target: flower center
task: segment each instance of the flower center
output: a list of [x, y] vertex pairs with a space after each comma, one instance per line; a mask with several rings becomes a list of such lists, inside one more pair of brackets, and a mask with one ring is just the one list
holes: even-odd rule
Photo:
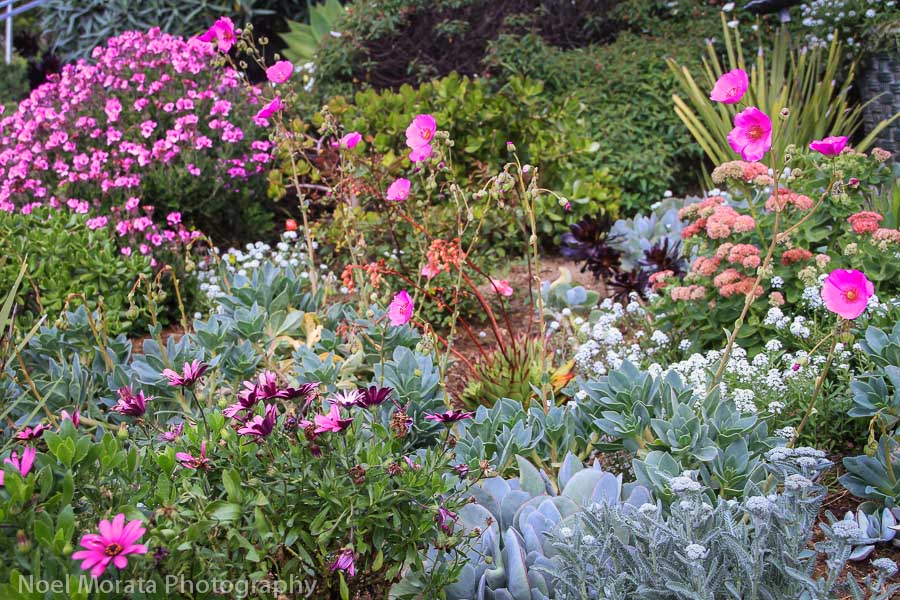
[[113, 557], [116, 556], [122, 552], [124, 548], [120, 544], [116, 543], [112, 543], [107, 545], [103, 552], [107, 556]]
[[426, 141], [430, 141], [432, 134], [431, 130], [427, 129], [423, 129], [420, 133], [422, 139]]
[[753, 140], [758, 140], [762, 138], [764, 134], [763, 128], [757, 125], [753, 125], [755, 126], [750, 127], [748, 133], [749, 137]]
[[858, 298], [859, 294], [855, 288], [851, 288], [844, 293], [845, 299], [850, 302], [854, 301]]

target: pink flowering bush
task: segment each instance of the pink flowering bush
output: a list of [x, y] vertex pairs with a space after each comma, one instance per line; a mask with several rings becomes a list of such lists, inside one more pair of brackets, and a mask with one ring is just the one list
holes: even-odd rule
[[238, 72], [217, 66], [219, 54], [213, 45], [197, 39], [184, 39], [161, 33], [158, 28], [145, 32], [126, 32], [93, 51], [91, 62], [81, 60], [67, 66], [0, 120], [0, 212], [30, 213], [36, 205], [91, 216], [90, 227], [114, 229], [124, 253], [154, 254], [160, 247], [185, 245], [198, 235], [198, 230], [225, 237], [258, 236], [271, 225], [270, 218], [260, 206], [271, 148], [264, 131], [252, 123], [256, 100], [253, 91], [248, 97]]

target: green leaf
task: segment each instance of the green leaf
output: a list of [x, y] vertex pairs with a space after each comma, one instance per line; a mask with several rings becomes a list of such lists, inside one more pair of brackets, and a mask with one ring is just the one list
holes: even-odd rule
[[242, 500], [241, 482], [240, 475], [233, 467], [223, 472], [222, 479], [229, 502], [241, 504]]

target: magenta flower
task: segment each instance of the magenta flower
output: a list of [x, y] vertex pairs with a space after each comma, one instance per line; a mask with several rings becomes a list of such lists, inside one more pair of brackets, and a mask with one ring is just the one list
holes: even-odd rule
[[49, 429], [49, 426], [42, 424], [38, 424], [33, 428], [27, 426], [15, 435], [15, 439], [22, 441], [28, 441], [40, 438], [45, 431]]
[[809, 148], [826, 156], [835, 156], [840, 154], [846, 146], [849, 138], [845, 136], [830, 136], [820, 140], [815, 140], [809, 144]]
[[[11, 452], [10, 457], [3, 459], [3, 464], [9, 464], [18, 471], [24, 479], [31, 470], [36, 453], [36, 449], [32, 447], [28, 447], [23, 450], [21, 459], [15, 451]], [[4, 486], [4, 471], [0, 467], [0, 486]]]
[[226, 53], [233, 47], [235, 40], [235, 28], [231, 19], [224, 16], [218, 19], [206, 32], [198, 37], [199, 40], [208, 43], [215, 42], [220, 52]]
[[327, 415], [315, 415], [314, 420], [316, 427], [313, 433], [322, 433], [327, 431], [336, 432], [340, 432], [347, 428], [352, 422], [354, 418], [341, 419], [339, 404], [335, 402], [331, 404], [330, 410]]
[[386, 195], [387, 200], [396, 201], [405, 201], [409, 196], [411, 183], [408, 179], [402, 178], [398, 178], [388, 187]]
[[429, 114], [421, 114], [416, 116], [406, 130], [406, 145], [412, 149], [415, 149], [430, 145], [436, 131], [436, 122], [433, 116]]
[[81, 566], [82, 570], [89, 570], [92, 577], [96, 578], [103, 574], [107, 567], [112, 562], [119, 570], [127, 567], [128, 561], [126, 557], [130, 554], [147, 554], [147, 546], [135, 543], [146, 532], [140, 520], [132, 520], [126, 526], [124, 513], [118, 513], [111, 522], [107, 520], [101, 520], [99, 524], [99, 534], [86, 534], [81, 538], [79, 545], [86, 549], [72, 553], [72, 559], [82, 561]]
[[284, 105], [282, 104], [280, 96], [277, 95], [259, 111], [257, 113], [254, 118], [254, 122], [261, 127], [267, 127], [269, 124], [268, 119], [273, 115], [283, 109]]
[[195, 457], [190, 454], [183, 452], [176, 453], [176, 458], [183, 467], [194, 469], [201, 469], [208, 470], [210, 467], [210, 462], [206, 455], [206, 442], [205, 440], [201, 442], [200, 457]]
[[409, 155], [410, 160], [415, 163], [421, 162], [429, 158], [433, 154], [433, 149], [431, 145], [426, 145], [416, 148], [412, 149]]
[[161, 374], [168, 380], [170, 385], [174, 387], [192, 387], [206, 371], [210, 366], [196, 359], [189, 363], [185, 362], [183, 366], [183, 372], [179, 373], [170, 369], [164, 369]]
[[342, 136], [339, 141], [339, 146], [346, 149], [352, 149], [362, 141], [362, 136], [359, 132], [353, 131]]
[[353, 390], [336, 392], [327, 399], [330, 403], [348, 407], [356, 405], [360, 396], [361, 392], [355, 389]]
[[80, 421], [80, 412], [76, 409], [73, 414], [70, 415], [67, 410], [62, 410], [60, 414], [60, 421], [64, 421], [66, 420], [71, 421], [76, 429], [79, 427]]
[[458, 518], [458, 514], [448, 510], [443, 504], [439, 507], [437, 515], [435, 515], [435, 521], [444, 533], [449, 534], [452, 532], [453, 526]]
[[183, 431], [184, 423], [178, 423], [171, 426], [168, 431], [164, 432], [158, 436], [159, 441], [172, 442], [182, 435]]
[[494, 290], [504, 297], [508, 297], [512, 296], [514, 290], [513, 289], [507, 280], [499, 280], [491, 278], [490, 281]]
[[414, 305], [413, 301], [406, 290], [402, 290], [396, 294], [388, 308], [388, 317], [392, 326], [401, 326], [409, 322], [412, 316], [414, 309]]
[[267, 404], [265, 407], [264, 416], [257, 415], [243, 427], [238, 430], [238, 434], [255, 438], [253, 441], [259, 443], [273, 431], [277, 415], [277, 408], [273, 405]]
[[333, 572], [338, 570], [346, 572], [351, 577], [355, 575], [354, 553], [352, 548], [343, 548], [338, 554], [335, 560], [330, 566], [331, 571]]
[[384, 387], [380, 388], [374, 385], [362, 390], [361, 390], [357, 398], [357, 405], [363, 408], [367, 408], [381, 404], [389, 398], [393, 391], [393, 389], [389, 387]]
[[829, 274], [825, 280], [821, 292], [821, 296], [828, 310], [846, 319], [851, 320], [857, 318], [866, 309], [869, 298], [874, 294], [874, 286], [861, 271], [855, 270], [836, 269]]
[[710, 94], [710, 99], [717, 102], [721, 102], [727, 104], [736, 104], [742, 99], [748, 88], [749, 84], [749, 79], [747, 73], [741, 69], [735, 69], [722, 75], [716, 82]]
[[289, 60], [281, 60], [276, 62], [265, 70], [267, 78], [270, 82], [278, 84], [286, 82], [290, 78], [294, 71], [294, 66]]
[[146, 403], [152, 399], [152, 397], [145, 397], [143, 391], [139, 391], [135, 394], [131, 385], [120, 387], [117, 391], [119, 397], [116, 405], [109, 410], [125, 415], [139, 417], [144, 415], [146, 411]]
[[772, 146], [772, 122], [766, 114], [755, 107], [749, 107], [743, 111], [736, 114], [734, 118], [734, 129], [728, 134], [727, 139], [733, 150], [741, 155], [742, 159], [746, 161], [759, 161]]
[[424, 419], [440, 422], [446, 425], [451, 425], [456, 422], [466, 419], [472, 418], [475, 413], [453, 409], [451, 410], [436, 414], [427, 414]]

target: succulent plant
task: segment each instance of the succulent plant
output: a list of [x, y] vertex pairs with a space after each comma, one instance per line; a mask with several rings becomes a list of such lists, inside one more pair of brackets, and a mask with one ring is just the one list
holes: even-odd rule
[[839, 482], [855, 496], [878, 501], [884, 503], [887, 507], [892, 507], [900, 503], [900, 481], [896, 474], [900, 472], [900, 444], [888, 435], [882, 435], [872, 456], [867, 454], [851, 457], [843, 457], [843, 464], [847, 472], [839, 477]]
[[598, 279], [611, 277], [619, 271], [621, 252], [612, 245], [613, 239], [609, 232], [612, 226], [612, 221], [608, 214], [603, 213], [597, 217], [587, 216], [577, 223], [570, 225], [570, 231], [562, 236], [562, 246], [560, 251], [563, 256], [573, 261], [583, 263], [581, 272], [588, 270]]
[[640, 268], [629, 271], [621, 271], [615, 274], [606, 282], [614, 301], [627, 304], [634, 293], [641, 298], [646, 298], [650, 282], [648, 272]]
[[647, 216], [638, 215], [631, 219], [621, 219], [616, 221], [610, 230], [611, 245], [621, 252], [622, 269], [631, 270], [641, 267], [641, 259], [646, 258], [646, 253], [667, 239], [670, 245], [680, 243], [680, 234], [682, 227], [682, 223], [678, 216], [678, 207], [669, 207], [670, 201], [665, 206], [661, 206]]
[[681, 241], [672, 241], [668, 237], [658, 241], [645, 251], [643, 257], [639, 260], [639, 264], [642, 270], [646, 271], [650, 274], [663, 271], [670, 271], [676, 276], [682, 276], [687, 270], [687, 261], [683, 256], [681, 252]]
[[[876, 543], [890, 543], [895, 547], [900, 547], [900, 539], [895, 539], [900, 527], [897, 520], [900, 515], [900, 508], [881, 508], [873, 502], [865, 502], [855, 511], [847, 511], [843, 519], [857, 524], [864, 537], [855, 541], [849, 560], [857, 561], [865, 559], [874, 551]], [[826, 517], [831, 525], [839, 521], [831, 512], [827, 510]]]
[[471, 489], [474, 502], [460, 509], [460, 524], [469, 531], [481, 531], [480, 536], [471, 550], [459, 580], [445, 589], [447, 600], [549, 600], [554, 598], [554, 579], [551, 574], [558, 554], [546, 535], [591, 506], [627, 504], [636, 507], [651, 500], [649, 490], [637, 484], [622, 484], [622, 477], [603, 471], [598, 463], [587, 469], [576, 456], [568, 453], [559, 469], [556, 484], [525, 458], [517, 456], [520, 476], [512, 479], [492, 478]]

